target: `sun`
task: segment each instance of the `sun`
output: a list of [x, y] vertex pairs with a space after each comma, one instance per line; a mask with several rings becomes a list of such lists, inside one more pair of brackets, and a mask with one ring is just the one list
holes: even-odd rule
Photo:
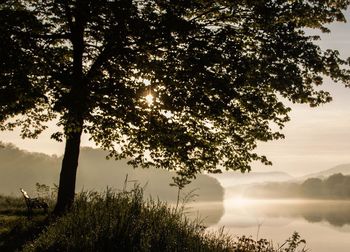
[[145, 96], [145, 99], [148, 105], [148, 106], [152, 106], [154, 102], [154, 96], [151, 94], [149, 94]]

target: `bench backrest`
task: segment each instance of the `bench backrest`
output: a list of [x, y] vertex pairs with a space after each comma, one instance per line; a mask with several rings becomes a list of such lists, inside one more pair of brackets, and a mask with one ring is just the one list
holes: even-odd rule
[[48, 207], [48, 205], [43, 199], [39, 198], [30, 198], [28, 194], [25, 190], [21, 188], [20, 190], [22, 193], [25, 200], [26, 204], [28, 208], [28, 209], [37, 208], [42, 208], [46, 210]]
[[30, 199], [29, 195], [27, 193], [24, 189], [20, 188], [20, 190], [22, 193], [25, 199]]

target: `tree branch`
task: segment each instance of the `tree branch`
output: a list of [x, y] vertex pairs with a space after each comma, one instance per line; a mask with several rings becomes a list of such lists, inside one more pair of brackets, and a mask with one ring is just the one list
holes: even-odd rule
[[88, 80], [90, 79], [95, 75], [97, 71], [103, 64], [108, 58], [109, 53], [112, 48], [112, 46], [111, 44], [107, 44], [104, 48], [96, 58], [94, 62], [91, 66], [87, 74], [86, 75], [86, 79]]
[[190, 21], [194, 21], [199, 18], [211, 13], [215, 11], [218, 11], [226, 9], [228, 7], [219, 7], [215, 6], [217, 7], [213, 7], [206, 11], [196, 16], [191, 19], [190, 20]]

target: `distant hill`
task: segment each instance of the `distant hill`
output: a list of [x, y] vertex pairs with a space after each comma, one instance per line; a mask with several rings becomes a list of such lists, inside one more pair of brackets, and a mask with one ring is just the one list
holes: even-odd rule
[[19, 188], [22, 187], [32, 193], [32, 189], [34, 189], [36, 181], [38, 182], [52, 186], [54, 182], [57, 183], [59, 174], [59, 168], [61, 159], [56, 156], [51, 156], [40, 153], [32, 153], [18, 149], [13, 145], [9, 144], [0, 147], [0, 194], [10, 194], [17, 195], [19, 192]]
[[337, 173], [325, 178], [309, 178], [301, 182], [272, 182], [263, 184], [259, 184], [251, 185], [245, 189], [244, 194], [246, 197], [255, 198], [305, 198], [309, 199], [346, 200], [350, 200], [350, 175], [344, 175], [341, 173]]
[[[77, 180], [77, 186], [76, 191], [86, 190], [94, 190], [101, 191], [106, 190], [107, 186], [117, 190], [123, 189], [126, 176], [128, 175], [127, 189], [131, 189], [137, 183], [144, 187], [145, 196], [170, 202], [175, 202], [177, 197], [177, 188], [169, 186], [175, 173], [164, 170], [151, 168], [147, 169], [134, 169], [128, 165], [126, 160], [106, 160], [107, 153], [100, 149], [86, 148], [81, 148]], [[62, 157], [52, 156], [40, 153], [34, 153], [22, 150], [11, 144], [0, 144], [0, 194], [7, 195], [20, 196], [19, 188], [25, 188], [32, 197], [36, 196], [35, 187], [35, 183], [37, 182], [51, 186], [58, 181]], [[194, 200], [203, 204], [210, 203], [215, 204], [215, 208], [211, 207], [201, 208], [198, 213], [203, 219], [203, 225], [211, 225], [217, 223], [220, 219], [224, 212], [223, 201], [224, 192], [222, 187], [216, 179], [205, 175], [198, 175], [196, 179], [190, 185], [186, 186], [182, 194], [182, 197], [193, 190], [199, 196], [194, 198]], [[190, 213], [194, 211], [197, 212], [196, 208], [188, 211]], [[192, 216], [197, 215], [193, 212]]]
[[219, 180], [221, 184], [224, 188], [228, 188], [232, 187], [236, 188], [236, 186], [241, 185], [260, 184], [264, 183], [277, 182], [298, 182], [300, 183], [309, 178], [326, 178], [334, 174], [341, 173], [344, 175], [350, 175], [350, 164], [342, 164], [329, 169], [299, 177], [294, 177], [284, 172], [256, 172], [242, 173], [238, 171], [226, 172], [219, 174], [211, 174], [211, 176]]
[[341, 173], [344, 175], [350, 175], [350, 164], [342, 164], [332, 168], [315, 173], [309, 174], [300, 178], [304, 180], [308, 178], [323, 178], [328, 177], [334, 174]]
[[219, 180], [222, 185], [224, 188], [238, 185], [253, 184], [257, 183], [274, 182], [282, 182], [294, 179], [292, 176], [284, 172], [256, 172], [242, 173], [238, 171], [234, 171], [236, 172], [225, 172], [221, 174], [217, 174], [209, 175]]
[[226, 190], [226, 196], [231, 196], [244, 195], [245, 197], [262, 198], [299, 198], [322, 199], [343, 199], [350, 200], [350, 164], [342, 164], [329, 169], [299, 177], [292, 177], [284, 173], [268, 172], [264, 173], [234, 174], [221, 174], [222, 178], [218, 177], [218, 179], [222, 184]]
[[[105, 190], [107, 186], [118, 189], [122, 189], [127, 174], [129, 182], [128, 183], [128, 188], [132, 188], [135, 182], [145, 187], [145, 194], [162, 200], [175, 201], [177, 193], [177, 188], [169, 186], [175, 173], [159, 169], [141, 169], [143, 168], [134, 169], [128, 165], [126, 160], [122, 160], [118, 161], [105, 159], [107, 153], [98, 149], [86, 148], [82, 148], [80, 156], [77, 180], [77, 191], [82, 190]], [[29, 193], [33, 194], [35, 189], [35, 183], [37, 182], [51, 186], [58, 181], [62, 157], [52, 156], [40, 153], [34, 153], [21, 150], [11, 144], [7, 144], [0, 148], [0, 194], [10, 194], [15, 195], [19, 194], [19, 188], [24, 187]], [[204, 175], [200, 175], [192, 183], [185, 188], [184, 195], [193, 189], [198, 196], [195, 201], [215, 201], [222, 202], [223, 198], [223, 189], [218, 181], [214, 178]]]
[[[80, 187], [91, 188], [92, 184], [96, 190], [102, 190], [106, 188], [106, 185], [122, 188], [127, 174], [128, 176], [128, 180], [137, 182], [141, 185], [145, 185], [146, 192], [154, 197], [158, 197], [163, 200], [171, 201], [176, 199], [177, 192], [177, 188], [169, 186], [172, 181], [172, 177], [176, 175], [175, 173], [160, 169], [156, 169], [152, 168], [146, 169], [139, 168], [135, 169], [128, 165], [126, 160], [121, 160], [117, 161], [105, 159], [107, 153], [101, 150], [89, 148], [82, 148], [80, 156], [80, 160], [78, 174], [78, 183]], [[195, 194], [199, 194], [195, 201], [223, 201], [223, 189], [219, 182], [214, 178], [205, 175], [199, 174], [195, 180], [189, 185], [185, 187], [185, 194], [190, 191], [195, 190]], [[134, 182], [130, 182], [128, 187], [133, 186]]]

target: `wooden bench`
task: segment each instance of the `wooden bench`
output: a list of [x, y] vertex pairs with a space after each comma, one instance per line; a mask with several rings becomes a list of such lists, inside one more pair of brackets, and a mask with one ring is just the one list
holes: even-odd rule
[[23, 196], [24, 197], [28, 212], [28, 218], [30, 218], [34, 209], [38, 209], [42, 208], [46, 214], [47, 212], [48, 214], [48, 204], [41, 198], [30, 198], [27, 192], [21, 188], [20, 191], [22, 192]]

